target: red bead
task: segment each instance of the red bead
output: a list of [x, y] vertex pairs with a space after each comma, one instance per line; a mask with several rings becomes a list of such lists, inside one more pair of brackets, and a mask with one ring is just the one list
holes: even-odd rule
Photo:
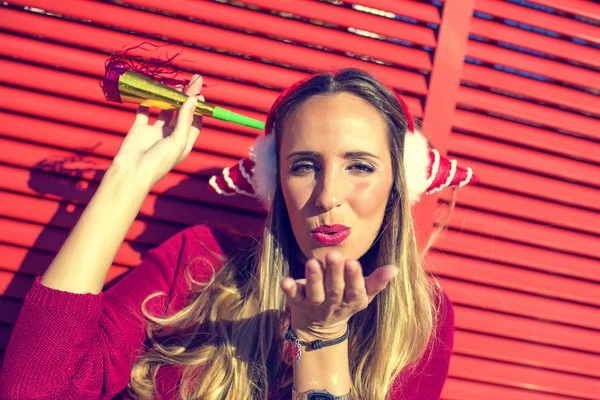
[[298, 357], [299, 351], [297, 347], [296, 346], [292, 346], [290, 351], [292, 358], [296, 359]]

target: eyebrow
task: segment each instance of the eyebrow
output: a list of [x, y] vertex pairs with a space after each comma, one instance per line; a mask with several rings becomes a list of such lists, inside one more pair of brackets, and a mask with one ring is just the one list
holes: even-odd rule
[[[352, 151], [343, 153], [342, 157], [346, 159], [350, 159], [364, 157], [371, 157], [376, 159], [380, 158], [375, 155], [365, 151]], [[317, 158], [321, 157], [321, 153], [309, 151], [297, 151], [287, 155], [286, 159], [296, 156], [311, 157]]]

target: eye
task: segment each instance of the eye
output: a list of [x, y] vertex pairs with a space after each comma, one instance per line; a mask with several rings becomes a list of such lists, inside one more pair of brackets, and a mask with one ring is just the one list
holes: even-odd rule
[[355, 162], [349, 166], [349, 169], [353, 171], [354, 172], [366, 174], [372, 173], [376, 170], [375, 169], [371, 164], [363, 162]]
[[317, 171], [317, 167], [313, 162], [309, 161], [301, 161], [295, 163], [290, 167], [290, 171], [291, 175], [300, 176], [306, 175], [314, 171]]

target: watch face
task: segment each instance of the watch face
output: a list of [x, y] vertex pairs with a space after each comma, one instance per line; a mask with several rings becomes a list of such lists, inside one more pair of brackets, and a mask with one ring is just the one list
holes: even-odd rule
[[320, 393], [313, 393], [308, 395], [307, 400], [330, 400], [334, 399], [334, 396], [332, 394]]

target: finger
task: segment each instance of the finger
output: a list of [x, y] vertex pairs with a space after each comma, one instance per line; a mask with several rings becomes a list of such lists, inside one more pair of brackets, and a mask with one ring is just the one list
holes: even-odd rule
[[[198, 95], [202, 87], [203, 81], [201, 76], [197, 74], [193, 75], [187, 88], [185, 91], [186, 94], [190, 96], [196, 96], [200, 101], [204, 101], [204, 97], [199, 97]], [[169, 121], [167, 126], [172, 128], [176, 127], [177, 119], [176, 115], [172, 115]], [[201, 116], [196, 116], [194, 119], [194, 126], [196, 126], [199, 130], [201, 126]]]
[[285, 295], [288, 300], [288, 302], [299, 303], [304, 299], [305, 293], [304, 286], [301, 282], [295, 281], [292, 277], [288, 277], [283, 279], [280, 285]]
[[154, 126], [161, 128], [165, 125], [170, 124], [170, 121], [174, 120], [176, 112], [173, 110], [164, 110], [164, 109], [160, 111], [156, 121], [155, 120]]
[[149, 118], [149, 107], [139, 105], [136, 114], [135, 123], [142, 124], [148, 124]]
[[[193, 127], [196, 129], [193, 129], [192, 134], [196, 135], [193, 139], [194, 143], [202, 126], [202, 115], [198, 114], [195, 114], [194, 116]], [[198, 101], [200, 101], [204, 102], [205, 100], [204, 96], [202, 95], [197, 95]]]
[[338, 304], [342, 302], [343, 298], [345, 285], [344, 278], [344, 259], [341, 253], [334, 251], [327, 253], [325, 260], [326, 264], [325, 271], [325, 282], [326, 302], [333, 304]]
[[[192, 151], [201, 131], [202, 123], [202, 115], [194, 114], [192, 125], [190, 129], [188, 140], [185, 151], [181, 155], [177, 163], [178, 164], [184, 160], [189, 154]], [[201, 102], [205, 98], [201, 95], [196, 96]]]
[[[154, 125], [161, 128], [166, 125], [172, 128], [176, 126], [176, 115], [177, 113], [173, 110], [161, 110], [158, 116], [157, 120]], [[181, 84], [177, 84], [173, 87], [180, 92], [181, 92], [185, 89], [185, 85]], [[186, 94], [190, 94], [187, 91]]]
[[186, 147], [190, 131], [193, 121], [195, 106], [198, 99], [194, 96], [190, 96], [183, 104], [178, 113], [177, 118], [177, 122], [173, 131], [171, 135], [172, 139], [182, 150]]
[[185, 93], [189, 95], [198, 95], [200, 92], [203, 84], [203, 80], [202, 76], [198, 74], [194, 74], [190, 80], [190, 84], [188, 86]]
[[312, 259], [305, 263], [305, 276], [307, 281], [306, 286], [306, 300], [313, 305], [319, 305], [325, 301], [325, 294], [323, 280], [323, 271], [319, 261]]
[[365, 286], [367, 294], [370, 302], [375, 295], [376, 295], [386, 287], [389, 282], [398, 274], [398, 269], [394, 266], [390, 265], [386, 265], [386, 266], [378, 268], [372, 273], [369, 277], [365, 278]]
[[[169, 125], [175, 118], [176, 111], [170, 109], [162, 109], [159, 113], [158, 117], [154, 124], [155, 127], [161, 128], [165, 125]], [[184, 88], [184, 84], [178, 84], [173, 87], [177, 90], [181, 92]]]
[[[187, 143], [190, 145], [194, 145], [192, 144], [195, 143], [202, 126], [202, 115], [198, 114], [194, 114], [193, 126], [190, 132], [190, 136], [192, 140], [191, 143]], [[201, 95], [197, 95], [196, 98], [200, 101], [205, 101], [204, 96]], [[172, 122], [171, 120], [171, 126], [174, 127], [175, 125], [175, 118]], [[189, 146], [190, 151], [192, 147], [192, 146]]]
[[361, 266], [359, 262], [354, 260], [349, 260], [345, 262], [344, 276], [345, 278], [344, 299], [346, 303], [356, 302], [364, 298], [366, 293], [365, 286], [365, 282]]
[[[194, 145], [197, 140], [201, 130], [202, 126], [202, 115], [194, 114], [192, 126], [188, 140], [187, 148], [186, 149], [186, 153], [189, 153], [193, 149]], [[199, 95], [195, 97], [197, 97], [199, 101], [204, 101], [204, 96]]]

